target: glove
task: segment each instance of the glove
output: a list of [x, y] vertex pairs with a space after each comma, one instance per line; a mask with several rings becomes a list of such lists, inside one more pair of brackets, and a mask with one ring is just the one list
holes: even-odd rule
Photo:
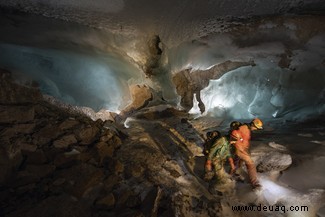
[[211, 171], [212, 169], [211, 160], [207, 160], [205, 166], [206, 171]]
[[204, 179], [205, 181], [209, 181], [213, 178], [214, 174], [212, 171], [209, 171], [205, 173]]

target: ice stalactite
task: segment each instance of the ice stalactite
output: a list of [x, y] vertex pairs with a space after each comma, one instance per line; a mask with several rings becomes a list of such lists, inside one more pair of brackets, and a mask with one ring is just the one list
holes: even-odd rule
[[147, 46], [147, 52], [146, 50], [147, 56], [144, 65], [139, 65], [140, 68], [142, 68], [144, 73], [148, 79], [146, 84], [150, 85], [156, 96], [154, 100], [160, 100], [167, 101], [172, 104], [175, 103], [176, 94], [175, 92], [175, 88], [171, 80], [170, 75], [170, 69], [168, 66], [168, 56], [166, 56], [166, 48], [158, 35], [152, 35], [148, 41]]

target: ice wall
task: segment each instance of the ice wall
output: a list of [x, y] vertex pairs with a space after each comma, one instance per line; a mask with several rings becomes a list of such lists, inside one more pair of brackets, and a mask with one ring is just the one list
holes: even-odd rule
[[128, 83], [131, 79], [135, 80], [141, 76], [131, 64], [126, 62], [121, 58], [117, 58], [108, 54], [103, 54], [93, 55], [68, 51], [49, 49], [44, 49], [14, 45], [6, 44], [0, 44], [0, 65], [16, 73], [16, 77], [21, 80], [22, 75], [38, 82], [43, 93], [51, 95], [63, 101], [74, 105], [91, 107], [95, 110], [105, 109], [116, 112], [126, 105], [130, 102]]
[[[207, 22], [210, 34], [203, 37], [196, 37], [200, 32], [200, 25], [187, 29], [188, 33], [195, 32], [190, 38], [182, 37], [183, 31], [175, 31], [171, 34], [172, 23], [157, 23], [157, 27], [167, 24], [161, 29], [162, 55], [157, 67], [162, 73], [152, 79], [144, 76], [143, 67], [151, 56], [148, 50], [148, 40], [158, 32], [136, 32], [125, 31], [124, 25], [120, 26], [117, 32], [103, 30], [33, 15], [9, 15], [0, 13], [1, 32], [0, 37], [0, 66], [33, 76], [39, 82], [44, 93], [50, 94], [72, 104], [91, 107], [97, 110], [105, 108], [115, 112], [129, 104], [128, 84], [147, 84], [154, 89], [163, 91], [162, 96], [172, 103], [180, 101], [170, 80], [173, 74], [187, 68], [204, 70], [229, 60], [236, 61], [254, 61], [256, 66], [242, 67], [228, 73], [218, 80], [210, 80], [209, 86], [201, 91], [201, 98], [206, 108], [204, 115], [219, 116], [240, 119], [246, 119], [252, 117], [298, 119], [306, 118], [324, 113], [325, 89], [325, 50], [323, 17], [283, 18], [278, 17], [236, 22], [222, 29]], [[197, 101], [191, 113], [198, 113]], [[176, 12], [175, 10], [168, 18], [172, 19]], [[167, 43], [172, 38], [174, 43]], [[62, 1], [56, 6], [61, 7]], [[181, 37], [183, 42], [178, 43]], [[151, 13], [145, 16], [151, 17]]]
[[[227, 60], [242, 61], [254, 60], [256, 66], [243, 67], [230, 72], [217, 80], [210, 80], [209, 86], [201, 91], [201, 98], [207, 110], [203, 115], [241, 119], [247, 119], [256, 116], [267, 118], [301, 119], [319, 115], [324, 113], [325, 91], [325, 77], [323, 61], [325, 50], [325, 44], [324, 35], [317, 35], [309, 40], [305, 45], [294, 50], [288, 68], [279, 67], [280, 56], [286, 51], [285, 45], [281, 41], [263, 42], [244, 47], [239, 47], [230, 35], [217, 35], [206, 40], [183, 43], [178, 46], [165, 50], [166, 59], [165, 68], [171, 73], [176, 73], [180, 70], [189, 67], [193, 69], [205, 69]], [[6, 44], [0, 44], [0, 66], [19, 72], [27, 73], [40, 83], [42, 91], [74, 105], [87, 106], [97, 110], [104, 108], [114, 112], [123, 109], [130, 101], [128, 86], [129, 82], [138, 83], [143, 82], [143, 73], [124, 57], [107, 53], [91, 54], [80, 52], [50, 49], [44, 49]], [[135, 58], [139, 53], [131, 54], [135, 48], [128, 50], [124, 47], [120, 47], [123, 52]], [[195, 100], [191, 113], [200, 113], [199, 109]], [[149, 85], [154, 88], [155, 84], [147, 80]], [[166, 92], [173, 91], [171, 86]], [[180, 99], [168, 99], [173, 102]], [[170, 86], [169, 80], [166, 85], [159, 86]]]
[[[285, 24], [291, 28], [281, 29], [270, 23], [259, 27], [258, 31], [242, 37], [240, 44], [237, 38], [229, 34], [216, 35], [208, 38], [183, 44], [171, 51], [171, 64], [174, 68], [174, 74], [181, 68], [206, 69], [227, 60], [242, 61], [254, 60], [256, 67], [243, 67], [230, 72], [217, 80], [210, 80], [209, 86], [201, 91], [201, 98], [207, 110], [203, 115], [244, 119], [255, 117], [272, 118], [282, 118], [293, 120], [315, 117], [325, 112], [325, 100], [324, 96], [325, 88], [325, 67], [324, 63], [325, 55], [325, 37], [323, 33], [317, 34], [303, 43], [296, 37], [294, 24]], [[194, 106], [190, 112], [199, 114], [200, 112], [195, 99]], [[288, 56], [287, 66], [282, 65], [283, 55]], [[285, 40], [292, 40], [293, 46], [288, 44]]]

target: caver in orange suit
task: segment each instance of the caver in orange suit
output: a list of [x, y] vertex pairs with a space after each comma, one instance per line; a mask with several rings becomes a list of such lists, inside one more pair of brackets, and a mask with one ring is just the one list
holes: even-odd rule
[[231, 131], [231, 142], [235, 147], [235, 155], [237, 155], [240, 160], [245, 162], [245, 163], [250, 180], [251, 183], [253, 187], [260, 187], [259, 180], [258, 182], [256, 168], [254, 163], [249, 154], [249, 150], [251, 135], [251, 131], [261, 129], [263, 129], [263, 124], [260, 119], [256, 118], [249, 124], [244, 124], [238, 127], [238, 128]]

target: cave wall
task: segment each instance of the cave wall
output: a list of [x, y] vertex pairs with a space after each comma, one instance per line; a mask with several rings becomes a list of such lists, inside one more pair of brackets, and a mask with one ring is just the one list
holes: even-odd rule
[[[83, 8], [74, 8], [73, 4], [65, 5], [67, 9], [60, 12], [56, 7], [63, 7], [60, 2], [58, 5], [34, 3], [30, 8], [15, 1], [9, 4], [2, 2], [1, 21], [2, 26], [0, 39], [1, 53], [0, 66], [30, 76], [39, 83], [44, 92], [74, 105], [90, 107], [95, 110], [106, 109], [110, 111], [119, 112], [128, 107], [132, 100], [129, 85], [147, 85], [154, 93], [154, 100], [171, 103], [193, 113], [244, 119], [254, 117], [296, 119], [324, 114], [324, 29], [323, 25], [324, 17], [314, 9], [318, 1], [301, 4], [295, 2], [290, 5], [271, 3], [269, 10], [258, 11], [258, 4], [251, 7], [252, 13], [243, 12], [244, 16], [237, 16], [237, 9], [229, 9], [230, 16], [225, 16], [221, 13], [214, 16], [200, 17], [190, 13], [196, 4], [190, 2], [180, 17], [180, 23], [167, 19], [156, 20], [158, 15], [148, 12], [150, 4], [144, 8], [144, 17], [148, 17], [148, 22], [142, 22], [141, 16], [129, 23], [130, 19], [141, 11], [138, 7], [128, 18], [123, 15], [131, 3], [127, 2], [121, 9], [97, 15], [101, 17], [96, 24], [88, 25], [87, 20], [94, 15], [90, 9], [87, 16], [78, 21], [75, 16], [67, 17], [61, 15], [73, 9], [75, 14]], [[224, 69], [222, 76], [207, 76], [210, 70], [228, 61], [235, 62], [254, 62], [254, 66]], [[117, 30], [110, 22], [117, 18], [114, 14], [120, 14], [118, 24], [122, 24]], [[179, 78], [185, 71], [188, 75], [185, 80]], [[16, 9], [34, 13], [28, 14], [15, 11]], [[251, 2], [242, 3], [248, 9]], [[155, 22], [153, 29], [149, 23]], [[177, 16], [171, 13], [168, 18]], [[172, 28], [181, 25], [177, 30]], [[187, 33], [181, 30], [186, 27]], [[218, 7], [212, 4], [211, 8]], [[194, 18], [198, 23], [192, 22]]]

